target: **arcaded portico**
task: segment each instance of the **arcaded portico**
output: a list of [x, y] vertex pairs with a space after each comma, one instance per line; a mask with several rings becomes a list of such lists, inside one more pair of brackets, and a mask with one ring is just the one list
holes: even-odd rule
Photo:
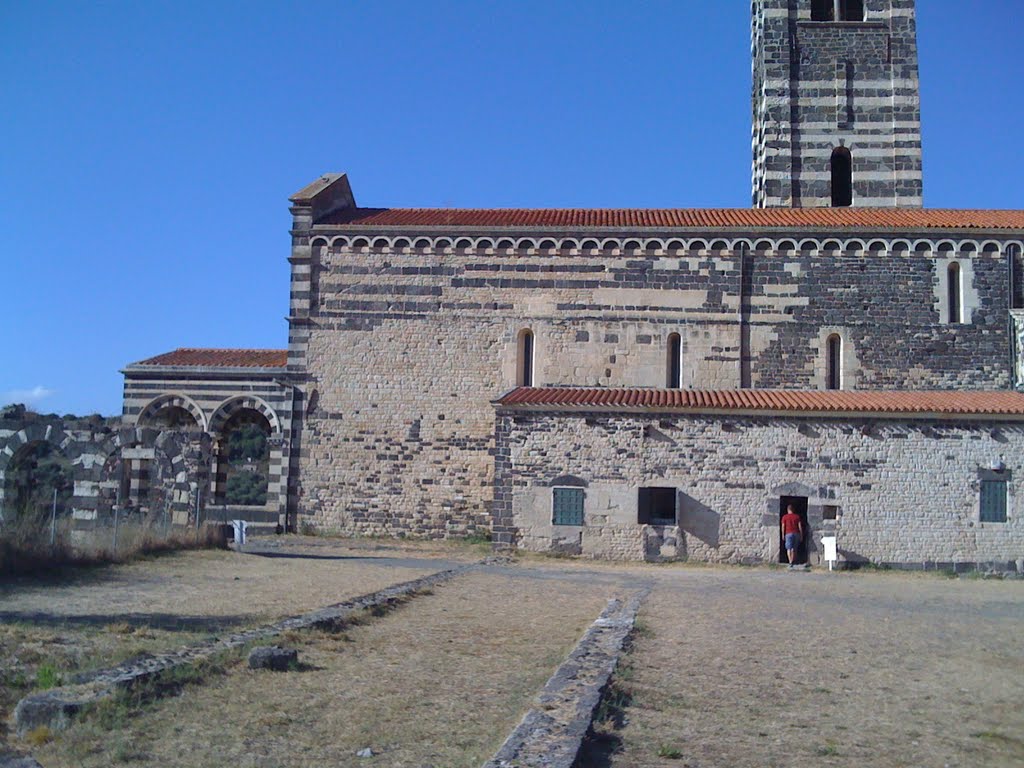
[[[241, 517], [251, 522], [293, 528], [294, 499], [289, 506], [289, 465], [291, 461], [292, 420], [298, 394], [287, 368], [287, 353], [283, 350], [180, 349], [126, 366], [123, 372], [125, 377], [124, 422], [152, 429], [192, 430], [209, 435], [211, 446], [208, 482], [201, 497], [200, 506], [227, 519]], [[262, 434], [266, 446], [261, 463], [251, 458], [241, 468], [262, 479], [246, 484], [256, 489], [249, 496], [250, 503], [242, 503], [231, 495], [232, 450], [231, 435], [244, 427], [251, 434]], [[251, 503], [252, 499], [266, 499], [260, 503]]]

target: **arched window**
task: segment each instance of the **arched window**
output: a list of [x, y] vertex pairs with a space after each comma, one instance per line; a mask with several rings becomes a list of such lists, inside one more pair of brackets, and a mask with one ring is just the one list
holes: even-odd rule
[[519, 333], [517, 347], [517, 367], [516, 382], [517, 386], [530, 387], [534, 386], [534, 333], [528, 329], [524, 329]]
[[671, 333], [668, 337], [667, 362], [667, 388], [681, 388], [681, 338], [679, 333]]
[[852, 156], [850, 150], [840, 145], [833, 150], [831, 158], [831, 185], [832, 207], [847, 207], [852, 205], [853, 199]]
[[841, 337], [837, 334], [832, 334], [827, 338], [826, 345], [826, 389], [833, 390], [838, 390], [842, 388], [842, 342]]
[[949, 264], [947, 272], [947, 294], [948, 322], [952, 324], [958, 324], [963, 322], [962, 309], [962, 296], [961, 269], [959, 263], [953, 262]]

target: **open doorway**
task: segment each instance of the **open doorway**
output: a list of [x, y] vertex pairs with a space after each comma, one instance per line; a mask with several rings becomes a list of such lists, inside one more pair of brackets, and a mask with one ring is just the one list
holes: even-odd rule
[[779, 504], [779, 549], [778, 562], [786, 564], [788, 560], [781, 523], [781, 518], [786, 513], [788, 506], [792, 505], [795, 513], [801, 518], [804, 533], [796, 553], [795, 564], [802, 564], [807, 562], [807, 540], [809, 536], [809, 531], [807, 514], [808, 506], [808, 498], [797, 496], [781, 496]]

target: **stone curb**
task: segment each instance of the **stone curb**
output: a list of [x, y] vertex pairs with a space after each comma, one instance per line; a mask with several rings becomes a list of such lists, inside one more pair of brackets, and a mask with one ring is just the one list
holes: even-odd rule
[[240, 647], [251, 642], [269, 639], [286, 631], [316, 628], [328, 629], [338, 627], [360, 611], [392, 605], [411, 593], [443, 582], [477, 567], [476, 563], [441, 571], [388, 587], [382, 590], [274, 623], [232, 634], [223, 638], [90, 673], [78, 679], [75, 684], [29, 695], [20, 701], [14, 711], [14, 725], [19, 737], [38, 726], [45, 726], [54, 731], [66, 729], [82, 709], [112, 696], [118, 689], [126, 689], [173, 669], [195, 665], [220, 653]]
[[599, 617], [588, 629], [568, 657], [546, 684], [537, 700], [537, 705], [528, 712], [491, 759], [482, 768], [572, 768], [605, 689], [621, 655], [627, 637], [633, 628], [638, 610], [649, 592], [648, 587], [635, 593], [626, 600], [612, 599]]

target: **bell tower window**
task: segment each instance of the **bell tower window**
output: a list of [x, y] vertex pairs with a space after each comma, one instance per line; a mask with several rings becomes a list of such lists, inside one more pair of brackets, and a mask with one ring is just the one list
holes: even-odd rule
[[812, 0], [811, 17], [812, 21], [853, 21], [858, 22], [864, 20], [864, 5], [863, 0]]
[[853, 202], [852, 157], [850, 150], [840, 145], [833, 150], [830, 163], [831, 169], [831, 189], [832, 207], [850, 207]]

